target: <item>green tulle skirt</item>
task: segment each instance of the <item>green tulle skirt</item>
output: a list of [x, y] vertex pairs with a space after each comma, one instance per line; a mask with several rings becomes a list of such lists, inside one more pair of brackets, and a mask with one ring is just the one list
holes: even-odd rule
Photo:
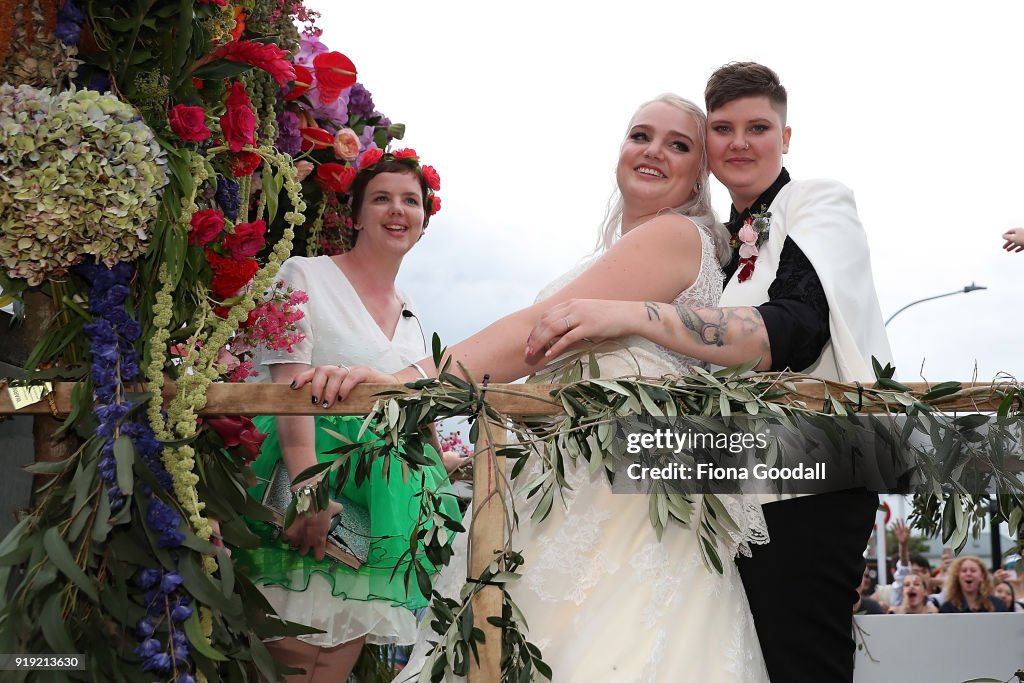
[[[429, 600], [418, 589], [414, 571], [410, 575], [407, 587], [404, 574], [409, 565], [408, 557], [403, 559], [398, 571], [394, 570], [404, 552], [409, 549], [409, 538], [420, 511], [422, 489], [451, 492], [446, 472], [435, 450], [424, 444], [425, 455], [435, 461], [435, 465], [417, 472], [403, 471], [400, 460], [392, 454], [387, 480], [383, 474], [384, 458], [378, 458], [373, 464], [372, 473], [360, 486], [355, 483], [355, 467], [341, 491], [348, 504], [361, 506], [368, 512], [371, 538], [367, 562], [356, 571], [327, 557], [319, 562], [310, 555], [303, 556], [292, 550], [271, 525], [247, 519], [250, 529], [262, 540], [259, 548], [233, 550], [236, 565], [258, 585], [276, 585], [292, 590], [305, 591], [312, 573], [320, 573], [332, 586], [332, 595], [351, 600], [381, 600], [413, 610], [426, 606]], [[363, 418], [343, 416], [316, 416], [316, 446], [318, 462], [332, 461], [338, 456], [328, 451], [346, 443], [357, 443]], [[261, 500], [268, 481], [281, 456], [275, 417], [260, 416], [253, 419], [257, 428], [268, 435], [252, 468], [260, 482], [248, 491], [257, 500]], [[454, 494], [441, 497], [441, 512], [456, 519], [462, 519]], [[420, 552], [417, 559], [431, 576], [438, 570]], [[340, 441], [323, 428], [338, 433], [348, 441]], [[331, 484], [334, 491], [336, 473], [331, 474]], [[370, 441], [367, 433], [361, 441]]]

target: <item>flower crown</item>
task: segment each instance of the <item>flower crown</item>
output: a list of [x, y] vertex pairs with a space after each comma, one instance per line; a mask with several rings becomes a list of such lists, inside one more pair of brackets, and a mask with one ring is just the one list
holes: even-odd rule
[[375, 166], [383, 161], [396, 161], [408, 167], [422, 177], [427, 187], [427, 195], [425, 199], [425, 205], [428, 215], [432, 216], [440, 210], [441, 200], [435, 193], [440, 190], [440, 177], [436, 170], [430, 165], [421, 165], [417, 152], [412, 147], [391, 152], [386, 152], [380, 149], [367, 150], [360, 155], [357, 162], [359, 173], [370, 171]]

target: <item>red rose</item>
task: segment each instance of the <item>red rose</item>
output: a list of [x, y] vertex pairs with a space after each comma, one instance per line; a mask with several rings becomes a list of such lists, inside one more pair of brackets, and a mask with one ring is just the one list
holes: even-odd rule
[[239, 152], [230, 163], [230, 168], [234, 177], [245, 177], [251, 175], [260, 165], [262, 161], [262, 157], [258, 154], [253, 152]]
[[366, 169], [380, 161], [384, 154], [382, 150], [375, 148], [364, 152], [359, 156], [358, 165], [360, 169]]
[[188, 106], [179, 103], [173, 107], [169, 115], [169, 123], [173, 132], [184, 141], [191, 141], [198, 142], [210, 137], [212, 133], [205, 124], [205, 114], [203, 108], [198, 106]]
[[356, 82], [357, 72], [353, 63], [344, 55], [338, 52], [326, 52], [316, 56], [313, 63], [321, 104], [327, 105], [335, 102], [340, 95], [341, 91], [351, 86]]
[[407, 149], [396, 150], [393, 154], [396, 160], [407, 158], [411, 158], [418, 161], [418, 156], [416, 150], [411, 148], [405, 148]]
[[226, 112], [220, 119], [220, 124], [226, 143], [231, 151], [237, 153], [241, 151], [245, 145], [255, 145], [255, 132], [257, 121], [244, 85], [237, 81], [232, 84], [231, 90], [226, 100]]
[[301, 148], [303, 152], [313, 149], [325, 149], [333, 146], [334, 140], [334, 136], [329, 132], [318, 127], [300, 127], [301, 143]]
[[255, 256], [265, 244], [266, 224], [262, 219], [249, 223], [241, 223], [235, 226], [233, 233], [226, 235], [223, 241], [224, 247], [229, 250], [234, 258], [239, 260]]
[[441, 189], [441, 183], [439, 175], [433, 167], [425, 164], [422, 168], [422, 175], [428, 187], [436, 192]]
[[214, 240], [224, 228], [224, 217], [220, 210], [213, 209], [202, 209], [194, 213], [191, 219], [190, 228], [188, 239], [190, 245], [198, 244], [204, 245]]
[[313, 75], [306, 67], [298, 64], [294, 64], [295, 77], [292, 85], [288, 92], [283, 99], [286, 101], [292, 101], [305, 94], [313, 86]]
[[318, 181], [320, 185], [332, 191], [342, 193], [347, 192], [356, 176], [356, 172], [354, 168], [336, 163], [323, 163], [318, 166], [316, 172]]
[[441, 200], [439, 196], [434, 195], [430, 195], [429, 200], [430, 204], [429, 211], [428, 215], [432, 216], [438, 212], [441, 208]]

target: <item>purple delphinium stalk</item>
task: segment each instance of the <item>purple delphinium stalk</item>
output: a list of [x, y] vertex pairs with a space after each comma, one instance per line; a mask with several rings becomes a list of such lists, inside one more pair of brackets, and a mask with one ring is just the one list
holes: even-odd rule
[[276, 142], [276, 147], [280, 152], [294, 156], [298, 154], [301, 150], [300, 118], [294, 113], [289, 111], [283, 111], [277, 116], [278, 130], [278, 134]]
[[[232, 221], [236, 221], [240, 207], [240, 190], [239, 183], [233, 179], [222, 175], [217, 175], [217, 186], [215, 198], [224, 215]], [[289, 154], [294, 154], [291, 152], [285, 152]]]
[[[88, 284], [89, 310], [94, 319], [84, 327], [90, 342], [92, 379], [94, 388], [94, 414], [98, 422], [95, 434], [104, 441], [97, 469], [106, 486], [111, 512], [116, 513], [125, 507], [127, 500], [117, 483], [117, 465], [113, 447], [116, 436], [127, 436], [132, 443], [137, 457], [136, 466], [147, 466], [162, 489], [169, 490], [173, 482], [160, 457], [162, 447], [148, 422], [131, 420], [128, 416], [130, 406], [119, 391], [124, 383], [136, 380], [140, 376], [139, 357], [134, 345], [141, 333], [140, 325], [130, 315], [124, 304], [131, 294], [130, 284], [134, 270], [130, 264], [119, 263], [110, 268], [95, 262], [76, 265], [75, 270]], [[187, 673], [189, 650], [187, 637], [174, 638], [181, 628], [175, 626], [192, 616], [191, 598], [181, 592], [183, 580], [179, 573], [144, 567], [135, 577], [135, 584], [143, 590], [148, 616], [137, 623], [135, 630], [141, 642], [134, 651], [143, 659], [142, 671], [166, 673], [172, 670]], [[145, 523], [157, 535], [159, 547], [166, 549], [181, 547], [186, 538], [179, 528], [183, 520], [179, 513], [155, 494], [150, 486], [142, 483], [137, 488], [145, 509]], [[156, 625], [168, 615], [170, 637], [165, 646], [156, 636]]]
[[361, 118], [368, 118], [373, 115], [375, 109], [371, 93], [361, 83], [355, 83], [351, 88], [349, 94], [348, 110], [350, 116], [358, 116]]
[[[182, 576], [177, 572], [163, 572], [159, 569], [147, 568], [137, 573], [133, 581], [138, 587], [146, 589], [144, 599], [147, 615], [137, 622], [136, 633], [142, 641], [133, 651], [143, 659], [143, 670], [166, 673], [173, 667], [179, 675], [180, 682], [182, 674], [188, 676], [187, 665], [190, 653], [190, 644], [181, 624], [192, 616], [191, 597], [180, 592], [183, 582]], [[156, 626], [165, 621], [169, 632], [166, 642], [157, 637]]]
[[57, 15], [57, 24], [54, 30], [55, 35], [66, 45], [76, 45], [80, 42], [81, 28], [85, 20], [85, 16], [77, 7], [72, 0], [66, 0]]

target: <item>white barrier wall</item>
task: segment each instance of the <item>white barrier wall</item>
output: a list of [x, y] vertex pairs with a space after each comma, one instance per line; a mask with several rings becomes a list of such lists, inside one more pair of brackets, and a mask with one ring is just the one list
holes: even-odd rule
[[1012, 675], [1024, 666], [1024, 613], [998, 613], [992, 614], [876, 615], [865, 615], [854, 617], [863, 637], [863, 647], [859, 647], [856, 656], [854, 683], [882, 683], [927, 681], [931, 683], [961, 683], [970, 679], [986, 677], [1001, 681], [1017, 679]]

